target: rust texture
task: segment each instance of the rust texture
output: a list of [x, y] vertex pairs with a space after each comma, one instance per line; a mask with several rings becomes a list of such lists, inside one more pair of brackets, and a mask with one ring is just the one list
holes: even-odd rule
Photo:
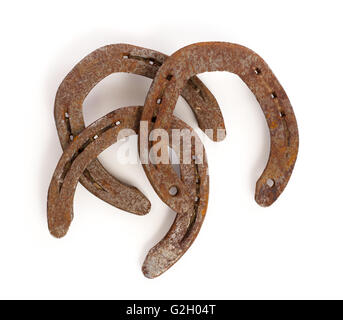
[[[204, 42], [190, 45], [174, 53], [160, 68], [150, 88], [143, 111], [141, 120], [150, 122], [149, 129], [163, 128], [167, 130], [170, 126], [170, 121], [177, 99], [189, 79], [200, 73], [214, 71], [227, 71], [237, 74], [246, 84], [254, 94], [264, 113], [270, 132], [270, 153], [268, 162], [261, 176], [256, 183], [255, 200], [260, 206], [269, 206], [278, 198], [288, 183], [297, 157], [299, 140], [296, 119], [290, 102], [284, 90], [264, 60], [251, 50], [245, 47], [235, 44], [220, 42]], [[174, 180], [172, 182], [181, 190], [186, 190], [186, 187], [180, 179]], [[147, 152], [140, 147], [140, 153]], [[146, 170], [148, 177], [152, 173]], [[165, 181], [169, 176], [165, 174]]]
[[[172, 115], [179, 95], [183, 96], [195, 114], [200, 128], [215, 141], [221, 141], [225, 136], [224, 121], [218, 105], [212, 94], [196, 76], [200, 73], [212, 71], [227, 71], [237, 74], [253, 92], [263, 111], [270, 131], [270, 153], [267, 165], [256, 184], [255, 201], [262, 206], [269, 206], [276, 200], [286, 187], [292, 173], [297, 156], [299, 141], [296, 119], [290, 102], [284, 90], [264, 60], [248, 48], [235, 44], [220, 42], [207, 42], [194, 44], [181, 49], [169, 57], [152, 50], [124, 44], [106, 46], [93, 52], [78, 63], [62, 82], [57, 93], [55, 103], [55, 120], [61, 144], [64, 151], [53, 174], [48, 193], [48, 226], [51, 234], [59, 238], [64, 236], [68, 231], [73, 218], [73, 200], [77, 183], [81, 182], [88, 190], [101, 199], [123, 210], [140, 215], [146, 214], [150, 209], [150, 201], [137, 188], [124, 184], [106, 171], [97, 158], [100, 153], [117, 141], [121, 129], [132, 129], [131, 134], [138, 134], [140, 157], [150, 155], [151, 149], [158, 140], [148, 141], [153, 129], [164, 129], [169, 135], [169, 147], [173, 148], [180, 161], [180, 171], [179, 176], [170, 163], [142, 163], [148, 179], [161, 200], [177, 213], [175, 219], [166, 236], [148, 252], [142, 267], [143, 274], [149, 278], [154, 278], [162, 274], [181, 258], [191, 245], [199, 232], [206, 213], [209, 195], [208, 165], [205, 152], [199, 138], [189, 126]], [[117, 72], [126, 72], [145, 76], [154, 79], [147, 96], [144, 107], [127, 107], [116, 110], [99, 119], [85, 129], [82, 111], [83, 101], [94, 86], [108, 75]], [[188, 130], [193, 138], [187, 142], [183, 139], [179, 149], [175, 149], [171, 133], [173, 129]], [[186, 162], [183, 156], [184, 149], [190, 151], [191, 161]], [[213, 136], [205, 130], [213, 129]], [[163, 147], [165, 151], [168, 147], [167, 140]], [[176, 191], [171, 193], [173, 187]]]
[[[112, 73], [121, 72], [131, 73], [148, 77], [154, 78], [158, 70], [167, 58], [164, 54], [155, 51], [126, 44], [119, 44], [115, 45], [109, 45], [96, 50], [80, 61], [65, 78], [58, 89], [55, 102], [55, 121], [62, 148], [65, 150], [73, 139], [74, 139], [84, 130], [85, 126], [82, 110], [83, 101], [94, 86], [100, 81]], [[98, 160], [94, 159], [88, 166], [80, 177], [81, 184], [99, 198], [123, 210], [137, 214], [146, 214], [150, 209], [150, 202], [138, 189], [124, 184], [112, 176], [101, 164]], [[219, 129], [225, 130], [224, 121], [219, 107], [215, 98], [199, 79], [191, 77], [184, 87], [181, 93], [192, 109], [202, 130], [211, 129], [215, 132]], [[166, 195], [164, 200], [175, 211], [186, 211], [192, 206], [189, 193], [183, 190], [185, 195], [183, 198], [172, 199]], [[154, 185], [160, 196], [162, 188], [168, 188], [169, 184], [164, 183], [162, 178], [159, 183]], [[221, 137], [213, 136], [214, 140], [224, 139], [225, 133]], [[158, 174], [163, 177], [163, 173], [154, 171], [149, 176]], [[176, 174], [170, 174], [171, 178], [167, 181], [172, 182]], [[171, 167], [163, 170], [171, 171]]]
[[[48, 226], [52, 235], [59, 238], [66, 234], [73, 218], [73, 199], [77, 184], [84, 171], [100, 153], [117, 141], [119, 131], [123, 129], [131, 129], [138, 135], [142, 107], [126, 107], [114, 111], [101, 118], [83, 130], [65, 150], [59, 161], [51, 181], [48, 194]], [[172, 266], [188, 249], [198, 234], [206, 213], [209, 191], [208, 167], [205, 154], [201, 164], [196, 164], [196, 159], [203, 155], [196, 151], [192, 139], [192, 160], [190, 164], [183, 164], [182, 148], [177, 153], [180, 158], [180, 172], [181, 180], [187, 186], [192, 198], [193, 206], [187, 212], [177, 213], [174, 223], [165, 237], [154, 247], [150, 250], [143, 265], [143, 272], [146, 277], [153, 278], [160, 275]], [[171, 129], [192, 129], [176, 117], [172, 117]], [[154, 185], [154, 175], [151, 181]], [[134, 203], [137, 199], [131, 199]]]

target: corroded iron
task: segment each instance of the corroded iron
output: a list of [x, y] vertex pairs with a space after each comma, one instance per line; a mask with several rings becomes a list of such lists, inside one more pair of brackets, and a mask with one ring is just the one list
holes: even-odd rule
[[[96, 121], [81, 132], [65, 150], [59, 161], [52, 178], [48, 194], [48, 226], [52, 235], [59, 238], [66, 234], [73, 218], [73, 199], [77, 184], [84, 171], [100, 153], [117, 141], [119, 131], [123, 129], [131, 129], [133, 133], [138, 133], [142, 107], [126, 107], [114, 111]], [[174, 223], [165, 237], [154, 247], [150, 250], [143, 265], [143, 272], [146, 277], [153, 278], [160, 275], [168, 269], [187, 251], [199, 232], [206, 213], [209, 191], [207, 159], [202, 153], [197, 152], [192, 139], [191, 151], [192, 159], [190, 164], [183, 163], [182, 147], [177, 154], [180, 159], [180, 178], [189, 189], [194, 204], [187, 212], [177, 213]], [[172, 117], [171, 129], [192, 129], [178, 118]], [[196, 164], [196, 160], [201, 155], [204, 159], [201, 164]], [[154, 175], [151, 181], [154, 185]]]
[[[58, 89], [55, 102], [55, 121], [62, 147], [64, 151], [72, 141], [84, 130], [85, 126], [82, 110], [84, 100], [93, 87], [108, 75], [119, 72], [132, 73], [153, 78], [160, 67], [168, 57], [159, 52], [126, 44], [118, 44], [116, 45], [109, 45], [96, 50], [80, 61], [65, 78]], [[146, 214], [150, 209], [150, 202], [138, 189], [124, 184], [112, 176], [101, 164], [98, 160], [94, 159], [80, 177], [81, 184], [99, 198], [123, 210], [137, 214]], [[213, 129], [215, 133], [220, 129], [225, 132], [224, 121], [217, 102], [211, 93], [197, 77], [191, 77], [184, 87], [181, 93], [192, 109], [202, 130]], [[161, 180], [155, 184], [155, 189], [168, 205], [177, 212], [186, 211], [191, 207], [191, 200], [187, 191], [183, 190], [184, 197], [172, 197], [162, 190], [169, 188], [170, 182], [176, 178], [175, 173], [170, 173], [170, 179], [166, 181]], [[155, 171], [153, 167], [150, 176], [154, 174], [164, 176], [161, 171]], [[219, 137], [213, 136], [214, 141], [224, 138], [225, 133]], [[170, 166], [169, 169], [163, 169], [172, 172]]]
[[[189, 248], [199, 232], [206, 213], [209, 194], [208, 166], [201, 141], [188, 125], [172, 115], [179, 95], [184, 97], [192, 109], [202, 130], [217, 142], [225, 137], [224, 121], [216, 100], [195, 75], [210, 71], [228, 71], [237, 74], [247, 85], [254, 94], [262, 109], [269, 127], [271, 144], [269, 159], [265, 169], [256, 185], [255, 199], [262, 206], [269, 206], [279, 197], [289, 181], [297, 156], [299, 140], [296, 120], [289, 99], [277, 79], [264, 61], [255, 52], [239, 45], [220, 42], [191, 44], [168, 57], [158, 52], [125, 44], [106, 46], [95, 51], [79, 62], [63, 81], [58, 90], [55, 103], [55, 118], [59, 136], [64, 152], [59, 161], [50, 184], [48, 195], [48, 226], [52, 235], [59, 238], [67, 233], [73, 218], [73, 200], [76, 187], [79, 181], [96, 196], [117, 207], [136, 214], [146, 214], [150, 208], [150, 201], [137, 188], [122, 183], [104, 169], [96, 157], [117, 140], [121, 129], [132, 129], [131, 134], [139, 134], [140, 155], [150, 155], [151, 148], [156, 146], [158, 134], [152, 129], [164, 129], [169, 135], [169, 145], [178, 155], [180, 162], [180, 175], [176, 172], [171, 164], [151, 163], [142, 163], [151, 184], [159, 196], [176, 214], [174, 222], [165, 237], [148, 252], [142, 268], [144, 275], [149, 278], [157, 277], [170, 268]], [[154, 79], [146, 99], [144, 107], [128, 107], [119, 109], [108, 114], [85, 128], [82, 112], [83, 101], [93, 87], [105, 77], [116, 72], [126, 72], [146, 76]], [[191, 133], [192, 138], [186, 148], [192, 154], [190, 163], [183, 161], [184, 144], [178, 151], [174, 146], [171, 133], [172, 129], [187, 130]], [[195, 147], [200, 141], [201, 151]], [[169, 147], [167, 142], [163, 146], [164, 150]], [[173, 187], [176, 191], [171, 193]]]
[[[227, 71], [238, 75], [246, 84], [255, 96], [263, 111], [270, 131], [270, 153], [268, 162], [264, 171], [256, 183], [255, 200], [262, 206], [269, 206], [278, 198], [288, 183], [297, 157], [299, 140], [296, 119], [289, 100], [284, 90], [264, 60], [251, 50], [245, 47], [235, 44], [220, 42], [204, 42], [190, 45], [178, 51], [168, 58], [158, 71], [150, 88], [143, 111], [141, 121], [148, 121], [150, 130], [158, 128], [167, 130], [170, 126], [170, 120], [178, 98], [189, 79], [200, 73], [214, 71]], [[180, 179], [171, 181], [181, 190], [187, 189]], [[147, 151], [140, 148], [141, 153]], [[164, 180], [168, 179], [167, 173]], [[147, 171], [148, 176], [152, 173]]]

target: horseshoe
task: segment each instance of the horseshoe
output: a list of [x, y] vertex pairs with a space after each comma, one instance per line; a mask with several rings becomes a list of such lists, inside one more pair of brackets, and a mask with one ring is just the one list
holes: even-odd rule
[[[47, 212], [49, 230], [52, 235], [59, 238], [66, 234], [73, 218], [73, 199], [77, 184], [84, 171], [101, 152], [117, 141], [119, 131], [124, 128], [131, 129], [138, 134], [139, 126], [139, 121], [141, 117], [142, 107], [126, 107], [114, 111], [101, 118], [82, 131], [79, 135], [65, 150], [59, 161], [54, 173], [49, 187]], [[154, 247], [150, 250], [143, 264], [143, 272], [146, 277], [151, 278], [157, 277], [171, 267], [187, 250], [191, 245], [199, 232], [206, 213], [209, 190], [206, 155], [202, 164], [196, 164], [194, 159], [200, 156], [192, 143], [192, 164], [183, 164], [182, 149], [180, 153], [180, 163], [181, 179], [189, 189], [189, 191], [193, 198], [193, 207], [185, 213], [178, 213], [172, 226], [166, 236]], [[186, 128], [192, 130], [189, 126], [177, 118], [173, 116], [171, 128], [180, 130]]]
[[[245, 83], [254, 94], [264, 113], [270, 132], [270, 153], [268, 162], [261, 176], [256, 183], [255, 200], [260, 206], [269, 206], [276, 200], [285, 188], [289, 180], [297, 158], [299, 140], [296, 119], [291, 105], [286, 93], [264, 60], [251, 50], [240, 45], [222, 42], [204, 42], [190, 45], [181, 49], [172, 55], [160, 68], [150, 88], [143, 111], [141, 121], [147, 121], [153, 129], [157, 128], [168, 129], [173, 111], [178, 97], [187, 82], [187, 80], [199, 73], [214, 71], [227, 71], [237, 74]], [[174, 184], [179, 188], [185, 189], [179, 178]], [[140, 147], [140, 153], [147, 152]], [[150, 172], [146, 170], [149, 176]], [[155, 121], [152, 123], [153, 117]]]
[[[105, 46], [94, 51], [79, 62], [66, 77], [61, 84], [57, 92], [55, 102], [55, 121], [59, 137], [63, 150], [84, 130], [85, 126], [82, 111], [83, 101], [94, 86], [108, 75], [119, 72], [133, 73], [151, 78], [155, 77], [156, 73], [168, 56], [155, 51], [126, 44], [118, 44]], [[115, 178], [95, 159], [85, 170], [80, 179], [81, 184], [96, 196], [120, 209], [137, 214], [146, 214], [150, 209], [150, 202], [138, 189], [124, 184]], [[224, 121], [216, 100], [210, 92], [198, 78], [192, 76], [181, 93], [192, 109], [202, 130], [214, 129], [214, 137], [209, 137], [217, 141], [224, 139], [225, 133]], [[166, 191], [170, 187], [163, 181], [156, 181], [154, 187], [165, 202], [174, 210], [178, 212], [186, 212], [192, 205], [189, 195], [172, 198]], [[173, 171], [168, 181], [173, 181], [177, 177]], [[221, 128], [221, 137], [215, 134]]]

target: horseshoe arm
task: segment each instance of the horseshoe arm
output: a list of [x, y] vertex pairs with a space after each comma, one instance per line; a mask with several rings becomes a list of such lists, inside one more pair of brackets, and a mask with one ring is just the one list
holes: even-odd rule
[[[209, 186], [208, 165], [204, 148], [202, 148], [202, 152], [196, 149], [193, 141], [191, 147], [192, 159], [191, 164], [183, 164], [181, 159], [184, 159], [183, 154], [181, 149], [179, 154], [180, 164], [181, 179], [190, 193], [193, 205], [186, 213], [178, 213], [170, 229], [163, 239], [148, 252], [142, 267], [143, 274], [148, 278], [154, 278], [160, 275], [166, 271], [177, 262], [190, 247], [197, 236], [204, 220], [208, 204], [209, 190]], [[192, 129], [177, 118], [173, 118], [172, 128], [182, 129], [186, 128], [192, 131]], [[200, 164], [195, 163], [195, 159], [203, 159]], [[194, 132], [195, 139], [201, 144], [200, 140]]]

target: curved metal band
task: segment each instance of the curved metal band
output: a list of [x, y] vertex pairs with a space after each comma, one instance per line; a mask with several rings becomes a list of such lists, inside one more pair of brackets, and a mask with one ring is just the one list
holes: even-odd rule
[[[48, 195], [48, 224], [50, 232], [53, 236], [60, 238], [66, 234], [73, 218], [73, 199], [77, 184], [84, 171], [95, 158], [105, 149], [117, 141], [118, 134], [121, 129], [131, 129], [138, 134], [142, 107], [128, 107], [119, 109], [108, 114], [95, 122], [81, 132], [77, 139], [72, 142], [65, 150], [56, 168], [50, 184]], [[172, 266], [189, 248], [199, 232], [206, 213], [209, 191], [209, 187], [207, 171], [208, 169], [206, 155], [202, 164], [196, 164], [194, 159], [199, 156], [193, 143], [191, 148], [193, 157], [190, 165], [182, 163], [182, 150], [180, 150], [180, 163], [181, 179], [187, 186], [193, 198], [192, 208], [184, 213], [177, 214], [174, 223], [165, 237], [153, 248], [149, 252], [143, 265], [143, 272], [146, 277], [153, 278], [160, 275]], [[186, 124], [173, 116], [171, 128], [180, 130], [185, 128], [192, 130]]]
[[[63, 149], [67, 148], [73, 138], [77, 137], [85, 127], [82, 111], [83, 101], [94, 86], [108, 75], [118, 72], [132, 73], [152, 78], [156, 75], [157, 71], [167, 58], [164, 54], [155, 51], [126, 44], [119, 44], [115, 45], [109, 45], [96, 50], [87, 56], [78, 63], [62, 82], [56, 95], [55, 106], [55, 119], [60, 141]], [[87, 168], [79, 181], [93, 194], [107, 202], [121, 209], [137, 214], [146, 214], [150, 209], [150, 203], [142, 193], [134, 187], [126, 186], [109, 174], [96, 158]], [[216, 132], [218, 128], [225, 132], [224, 120], [216, 100], [210, 92], [198, 78], [192, 77], [187, 83], [181, 93], [192, 109], [202, 130], [212, 129]], [[172, 199], [166, 194], [164, 201], [174, 210], [180, 212], [179, 208], [187, 209], [182, 198]], [[128, 196], [124, 198], [118, 197], [118, 193], [124, 193]], [[225, 135], [218, 137], [214, 135], [213, 140], [223, 139]], [[137, 199], [135, 203], [126, 199]], [[155, 185], [158, 190], [164, 187]], [[175, 179], [174, 172], [170, 179]]]
[[[260, 206], [269, 206], [275, 201], [285, 188], [292, 172], [297, 156], [299, 140], [296, 119], [289, 100], [284, 90], [264, 60], [251, 50], [240, 45], [220, 42], [204, 42], [190, 45], [174, 53], [163, 65], [158, 72], [151, 86], [145, 104], [141, 120], [151, 122], [152, 116], [157, 115], [155, 122], [151, 125], [153, 129], [157, 128], [168, 129], [170, 121], [177, 99], [188, 79], [199, 73], [214, 71], [227, 71], [237, 74], [246, 84], [254, 94], [264, 113], [270, 132], [270, 155], [266, 168], [256, 184], [255, 199]], [[179, 179], [176, 183], [178, 187], [182, 188], [182, 183]], [[159, 105], [155, 102], [159, 100]]]

